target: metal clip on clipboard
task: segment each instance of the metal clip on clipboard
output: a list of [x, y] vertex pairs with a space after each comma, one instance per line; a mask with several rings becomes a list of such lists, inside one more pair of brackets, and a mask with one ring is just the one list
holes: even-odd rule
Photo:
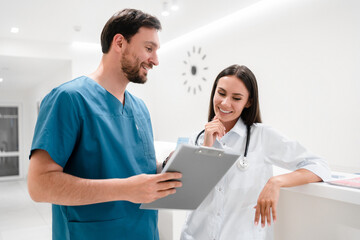
[[221, 157], [223, 154], [224, 150], [222, 149], [216, 149], [208, 147], [200, 146], [199, 149], [196, 150], [196, 153], [208, 156], [215, 157]]

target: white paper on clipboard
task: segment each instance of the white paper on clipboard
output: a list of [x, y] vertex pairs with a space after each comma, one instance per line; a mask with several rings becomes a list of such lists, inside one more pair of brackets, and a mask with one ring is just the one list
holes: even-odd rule
[[183, 176], [182, 176], [181, 181], [183, 185], [181, 188], [178, 188], [175, 194], [157, 200], [151, 203], [145, 203], [140, 206], [141, 209], [182, 209], [191, 210], [196, 209], [239, 157], [239, 155], [232, 153], [228, 153], [221, 149], [210, 148], [201, 146], [199, 147], [187, 144], [182, 144], [172, 155], [162, 172], [181, 172]]

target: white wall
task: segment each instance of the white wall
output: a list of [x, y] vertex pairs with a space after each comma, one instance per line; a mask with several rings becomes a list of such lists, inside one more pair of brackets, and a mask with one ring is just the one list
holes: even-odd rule
[[[360, 172], [360, 153], [357, 149], [359, 145], [360, 95], [359, 72], [357, 68], [360, 64], [360, 2], [356, 0], [264, 0], [223, 19], [162, 45], [159, 55], [161, 64], [150, 73], [148, 83], [142, 86], [129, 84], [129, 90], [145, 100], [152, 116], [154, 131], [156, 140], [175, 141], [178, 137], [191, 135], [202, 129], [207, 119], [208, 104], [211, 87], [214, 78], [222, 69], [233, 63], [244, 64], [253, 70], [259, 82], [261, 109], [264, 122], [275, 127], [289, 136], [297, 139], [311, 150], [327, 158], [334, 170], [356, 172]], [[30, 92], [19, 95], [15, 93], [0, 93], [0, 101], [19, 102], [23, 106], [24, 148], [29, 150], [36, 117], [36, 101], [58, 84], [71, 78], [91, 72], [96, 68], [101, 56], [100, 51], [75, 49], [67, 45], [2, 40], [0, 42], [0, 55], [58, 59], [71, 62], [71, 66], [58, 78], [30, 89]], [[184, 60], [201, 67], [196, 77], [191, 77]], [[197, 88], [196, 95], [186, 92], [189, 86]], [[188, 50], [195, 59], [187, 57]], [[23, 160], [27, 162], [27, 150]], [[184, 85], [184, 80], [188, 80], [188, 85]], [[200, 83], [202, 91], [197, 90]], [[194, 45], [196, 53], [192, 53]], [[197, 54], [200, 47], [202, 52]]]
[[[360, 2], [353, 0], [342, 1], [338, 0], [266, 0], [241, 10], [227, 17], [167, 43], [163, 43], [159, 52], [160, 65], [150, 72], [148, 82], [143, 86], [130, 84], [128, 89], [145, 100], [152, 115], [155, 139], [165, 141], [175, 141], [178, 137], [192, 135], [204, 127], [207, 117], [209, 97], [213, 79], [224, 68], [233, 63], [244, 64], [254, 71], [259, 83], [261, 109], [264, 122], [274, 126], [290, 137], [297, 139], [311, 150], [327, 159], [334, 170], [343, 171], [360, 172], [360, 154], [356, 149], [360, 142], [359, 129], [360, 112], [357, 108], [360, 104], [360, 86], [357, 68], [360, 64], [360, 17], [357, 13], [360, 8]], [[92, 72], [97, 66], [101, 57], [100, 49], [93, 46], [75, 48], [69, 45], [18, 41], [1, 39], [0, 44], [0, 55], [56, 59], [72, 62], [70, 69], [64, 70], [64, 75], [59, 74], [57, 79], [47, 80], [27, 92], [29, 100], [17, 97], [17, 102], [24, 102], [24, 113], [31, 112], [25, 105], [35, 108], [36, 102], [55, 86], [74, 77]], [[198, 66], [198, 73], [195, 77], [190, 74], [190, 63]], [[33, 128], [24, 126], [28, 140], [31, 139]], [[197, 89], [196, 94], [186, 92], [189, 86]], [[5, 95], [1, 93], [0, 99], [6, 99]], [[35, 115], [24, 117], [34, 119]], [[187, 51], [192, 54], [189, 59]], [[196, 53], [192, 53], [195, 46]], [[202, 91], [197, 88], [199, 84]]]
[[29, 163], [28, 158], [30, 150], [32, 139], [37, 117], [37, 105], [40, 100], [57, 84], [62, 80], [66, 79], [70, 79], [71, 75], [71, 63], [69, 60], [69, 64], [61, 71], [55, 74], [49, 79], [44, 79], [43, 83], [35, 86], [33, 88], [13, 91], [0, 91], [0, 103], [3, 105], [19, 105], [19, 134], [20, 139], [19, 143], [20, 151], [20, 178], [26, 178]]
[[[360, 85], [359, 80], [360, 74], [357, 69], [360, 64], [360, 14], [360, 2], [353, 0], [344, 1], [340, 0], [266, 0], [242, 10], [234, 14], [163, 45], [159, 51], [160, 65], [151, 76], [146, 91], [140, 90], [141, 95], [151, 99], [148, 104], [152, 114], [156, 140], [176, 141], [177, 137], [191, 135], [202, 129], [206, 121], [207, 116], [209, 96], [213, 80], [222, 69], [234, 63], [243, 64], [253, 70], [259, 82], [261, 110], [264, 122], [274, 126], [288, 136], [297, 140], [314, 152], [327, 158], [334, 170], [360, 172], [360, 152], [356, 150], [360, 142], [360, 128], [359, 124], [360, 116]], [[191, 61], [198, 66], [208, 67], [208, 70], [203, 70], [195, 77], [186, 78], [182, 75], [185, 71], [188, 77], [190, 69], [183, 61]], [[183, 83], [187, 79], [192, 82], [192, 87], [201, 84], [202, 91], [195, 94], [187, 92], [187, 87]], [[193, 58], [188, 58], [187, 51], [192, 51], [194, 45], [196, 50], [201, 46], [201, 54], [192, 54]], [[202, 60], [203, 53], [207, 57]], [[206, 77], [206, 82], [200, 79]]]
[[0, 91], [0, 104], [19, 104], [21, 107], [21, 113], [20, 126], [22, 129], [20, 137], [21, 161], [21, 170], [20, 178], [26, 177], [29, 163], [28, 158], [37, 117], [37, 105], [44, 97], [48, 93], [55, 87], [80, 75], [87, 74], [95, 70], [101, 58], [101, 52], [97, 45], [91, 46], [82, 46], [80, 45], [74, 46], [67, 44], [42, 42], [20, 41], [0, 39], [0, 55], [12, 57], [27, 58], [45, 61], [60, 60], [64, 63], [62, 68], [59, 68], [57, 72], [53, 72], [50, 76], [42, 74], [42, 78], [39, 83], [27, 89], [8, 91]]

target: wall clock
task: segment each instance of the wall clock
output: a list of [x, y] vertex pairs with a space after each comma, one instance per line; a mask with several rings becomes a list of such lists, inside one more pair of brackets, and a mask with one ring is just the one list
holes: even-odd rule
[[183, 83], [188, 93], [196, 95], [196, 93], [202, 91], [202, 84], [207, 81], [206, 76], [206, 72], [208, 69], [208, 67], [206, 63], [206, 54], [202, 53], [202, 51], [201, 47], [197, 48], [194, 45], [191, 50], [187, 51], [187, 58], [183, 61], [185, 68], [184, 72], [182, 73]]

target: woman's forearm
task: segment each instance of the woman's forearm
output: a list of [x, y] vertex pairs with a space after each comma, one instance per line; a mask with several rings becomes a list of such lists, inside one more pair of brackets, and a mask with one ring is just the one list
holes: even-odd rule
[[279, 186], [280, 187], [292, 187], [301, 185], [314, 182], [319, 182], [323, 180], [318, 176], [312, 172], [306, 169], [299, 169], [289, 173], [280, 175], [272, 177], [269, 181]]

